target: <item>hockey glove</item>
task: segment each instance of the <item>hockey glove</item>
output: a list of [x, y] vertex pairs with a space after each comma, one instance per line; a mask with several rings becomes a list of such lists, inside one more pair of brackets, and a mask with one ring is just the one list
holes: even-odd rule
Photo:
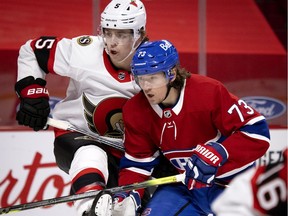
[[35, 79], [31, 75], [18, 81], [15, 85], [15, 89], [18, 96], [20, 100], [20, 108], [16, 115], [16, 119], [20, 125], [28, 126], [32, 128], [36, 131], [42, 129], [46, 126], [47, 118], [50, 112], [49, 100], [49, 96], [48, 91], [45, 87], [46, 81], [40, 78]]
[[185, 178], [185, 183], [189, 190], [196, 188], [206, 187], [213, 184], [215, 176], [218, 170], [219, 166], [223, 165], [227, 161], [228, 155], [227, 150], [220, 144], [215, 142], [211, 142], [204, 145], [198, 144], [197, 147], [193, 150], [193, 154], [191, 158], [189, 158], [187, 163], [185, 166], [186, 177]]
[[136, 191], [132, 191], [129, 193], [125, 192], [121, 193], [118, 193], [114, 195], [113, 208], [112, 215], [115, 216], [135, 216], [137, 212], [140, 208], [141, 206], [141, 199], [139, 193]]

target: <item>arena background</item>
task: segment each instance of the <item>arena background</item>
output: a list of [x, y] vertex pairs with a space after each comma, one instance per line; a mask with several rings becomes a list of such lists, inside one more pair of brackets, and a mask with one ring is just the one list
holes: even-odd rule
[[[150, 40], [167, 39], [175, 44], [179, 52], [182, 65], [193, 73], [197, 73], [215, 78], [223, 82], [231, 92], [242, 98], [266, 117], [271, 129], [272, 142], [269, 151], [259, 160], [258, 164], [272, 163], [281, 159], [281, 151], [287, 144], [287, 2], [283, 0], [210, 0], [143, 0], [147, 11], [147, 30]], [[11, 0], [0, 2], [0, 138], [0, 207], [60, 196], [67, 195], [69, 191], [69, 178], [55, 166], [53, 151], [53, 133], [51, 127], [48, 131], [34, 132], [24, 127], [18, 126], [15, 120], [15, 113], [18, 103], [14, 90], [14, 84], [16, 79], [18, 48], [29, 39], [44, 35], [51, 35], [70, 38], [75, 36], [98, 33], [100, 13], [109, 0], [52, 0], [48, 1], [40, 0]], [[49, 74], [47, 77], [52, 106], [64, 97], [68, 79]], [[70, 203], [46, 208], [25, 211], [15, 214], [20, 216], [43, 215], [75, 215]]]

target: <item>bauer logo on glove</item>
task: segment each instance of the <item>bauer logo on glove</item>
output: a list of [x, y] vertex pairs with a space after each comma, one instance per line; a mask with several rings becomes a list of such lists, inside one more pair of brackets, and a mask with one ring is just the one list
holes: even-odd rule
[[49, 128], [46, 126], [47, 118], [50, 112], [49, 97], [48, 91], [45, 87], [46, 85], [46, 81], [40, 78], [35, 79], [34, 77], [29, 76], [18, 81], [15, 85], [15, 89], [18, 96], [20, 100], [20, 107], [18, 113], [17, 111], [16, 119], [20, 125], [28, 126], [32, 128], [36, 131], [38, 131], [44, 128]]

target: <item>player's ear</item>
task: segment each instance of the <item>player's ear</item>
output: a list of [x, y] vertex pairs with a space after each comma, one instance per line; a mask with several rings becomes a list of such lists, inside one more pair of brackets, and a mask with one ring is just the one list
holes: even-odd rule
[[169, 81], [173, 82], [176, 78], [177, 72], [177, 68], [175, 67], [173, 67], [171, 71], [171, 75], [174, 77]]

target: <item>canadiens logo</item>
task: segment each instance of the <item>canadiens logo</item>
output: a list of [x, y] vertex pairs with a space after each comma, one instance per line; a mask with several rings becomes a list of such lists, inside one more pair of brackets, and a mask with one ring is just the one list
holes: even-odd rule
[[173, 158], [171, 159], [170, 160], [171, 164], [175, 167], [180, 170], [185, 170], [186, 163], [187, 163], [189, 158]]
[[191, 157], [193, 150], [176, 150], [174, 151], [164, 152], [165, 157], [168, 158], [171, 163], [175, 167], [179, 170], [185, 170], [185, 166], [189, 158]]
[[93, 40], [92, 39], [90, 36], [83, 36], [77, 39], [78, 44], [82, 46], [86, 46], [92, 43]]
[[280, 116], [285, 113], [286, 109], [286, 105], [280, 101], [274, 98], [259, 96], [250, 96], [252, 97], [248, 97], [242, 98], [248, 105], [252, 107], [264, 116], [267, 120], [276, 118]]

